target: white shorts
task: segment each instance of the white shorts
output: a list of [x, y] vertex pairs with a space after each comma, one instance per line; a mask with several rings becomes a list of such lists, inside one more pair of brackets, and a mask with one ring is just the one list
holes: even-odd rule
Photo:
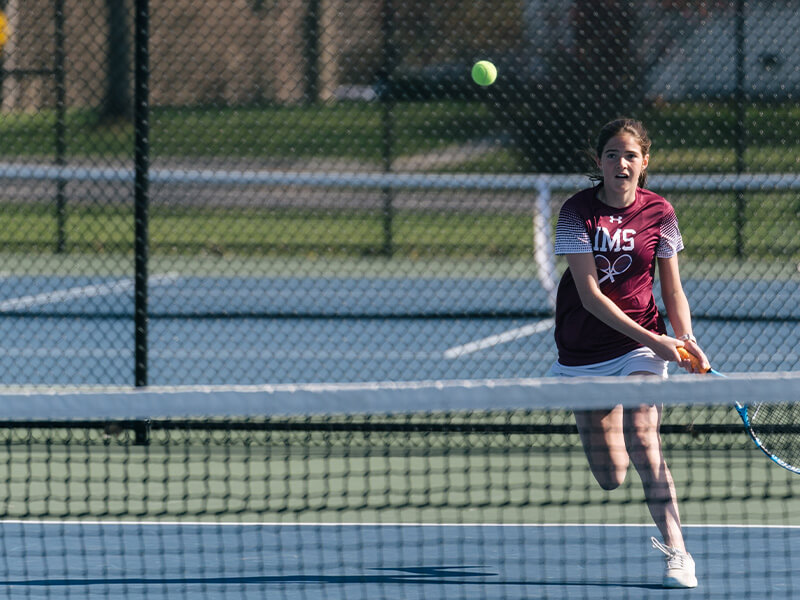
[[549, 376], [573, 377], [618, 376], [627, 376], [637, 372], [651, 373], [666, 379], [668, 372], [668, 362], [660, 358], [649, 348], [641, 347], [612, 360], [581, 366], [565, 366], [557, 362], [550, 368]]

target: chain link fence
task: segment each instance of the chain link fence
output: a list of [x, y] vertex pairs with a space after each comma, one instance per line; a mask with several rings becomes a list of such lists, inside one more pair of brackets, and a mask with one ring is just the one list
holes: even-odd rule
[[[719, 370], [794, 370], [800, 365], [800, 236], [798, 141], [800, 137], [800, 14], [789, 0], [765, 2], [677, 0], [441, 0], [227, 0], [4, 0], [2, 25], [0, 251], [2, 255], [0, 382], [7, 384], [248, 384], [286, 382], [443, 379], [541, 376], [556, 357], [552, 335], [553, 284], [565, 266], [552, 255], [552, 231], [560, 203], [588, 183], [592, 137], [601, 124], [622, 114], [644, 120], [653, 138], [650, 187], [674, 203], [686, 245], [680, 264], [700, 341]], [[482, 89], [468, 77], [473, 61], [491, 59], [500, 71], [496, 84]]]

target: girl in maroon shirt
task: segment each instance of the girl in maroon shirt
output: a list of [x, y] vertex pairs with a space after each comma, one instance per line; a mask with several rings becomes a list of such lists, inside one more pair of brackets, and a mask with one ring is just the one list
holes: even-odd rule
[[[690, 309], [680, 281], [677, 254], [684, 247], [673, 208], [663, 197], [644, 189], [651, 142], [641, 122], [621, 118], [602, 127], [596, 145], [596, 162], [603, 175], [597, 186], [577, 193], [562, 206], [556, 232], [556, 253], [565, 255], [569, 267], [561, 279], [557, 297], [555, 337], [559, 355], [551, 373], [561, 376], [612, 375], [655, 375], [666, 377], [668, 361], [674, 361], [691, 372], [692, 364], [678, 355], [678, 348], [685, 347], [700, 358], [704, 369], [709, 364], [692, 333]], [[663, 454], [659, 430], [661, 406], [645, 405], [636, 408], [618, 406], [609, 410], [576, 411], [577, 426], [592, 473], [604, 489], [613, 490], [623, 482], [630, 461], [641, 477], [649, 510], [664, 539], [664, 544], [654, 538], [652, 543], [668, 557], [664, 587], [696, 587], [694, 562], [686, 550], [681, 528], [674, 484]], [[663, 302], [676, 337], [669, 336], [652, 294], [656, 265], [659, 272]]]

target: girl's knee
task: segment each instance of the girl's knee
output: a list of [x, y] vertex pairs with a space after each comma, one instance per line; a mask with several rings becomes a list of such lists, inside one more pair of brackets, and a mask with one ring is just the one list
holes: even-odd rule
[[624, 482], [627, 471], [627, 465], [624, 466], [611, 464], [600, 466], [592, 466], [592, 472], [594, 477], [603, 490], [611, 491], [619, 487]]

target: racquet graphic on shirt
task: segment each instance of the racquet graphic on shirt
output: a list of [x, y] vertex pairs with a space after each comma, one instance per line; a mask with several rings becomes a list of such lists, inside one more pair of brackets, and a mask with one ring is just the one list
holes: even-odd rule
[[609, 280], [614, 283], [616, 276], [621, 274], [627, 270], [631, 265], [633, 261], [631, 256], [627, 254], [623, 254], [616, 259], [613, 264], [609, 260], [605, 255], [595, 255], [595, 263], [599, 271], [603, 273], [603, 277], [598, 280], [598, 284]]
[[[800, 474], [800, 408], [799, 403], [770, 403], [754, 402], [743, 405], [736, 402], [735, 407], [751, 439], [773, 462], [794, 473]], [[683, 348], [677, 349], [682, 358], [688, 358], [698, 371], [702, 371], [699, 359]], [[707, 369], [705, 373], [721, 377], [726, 376], [713, 369]]]

